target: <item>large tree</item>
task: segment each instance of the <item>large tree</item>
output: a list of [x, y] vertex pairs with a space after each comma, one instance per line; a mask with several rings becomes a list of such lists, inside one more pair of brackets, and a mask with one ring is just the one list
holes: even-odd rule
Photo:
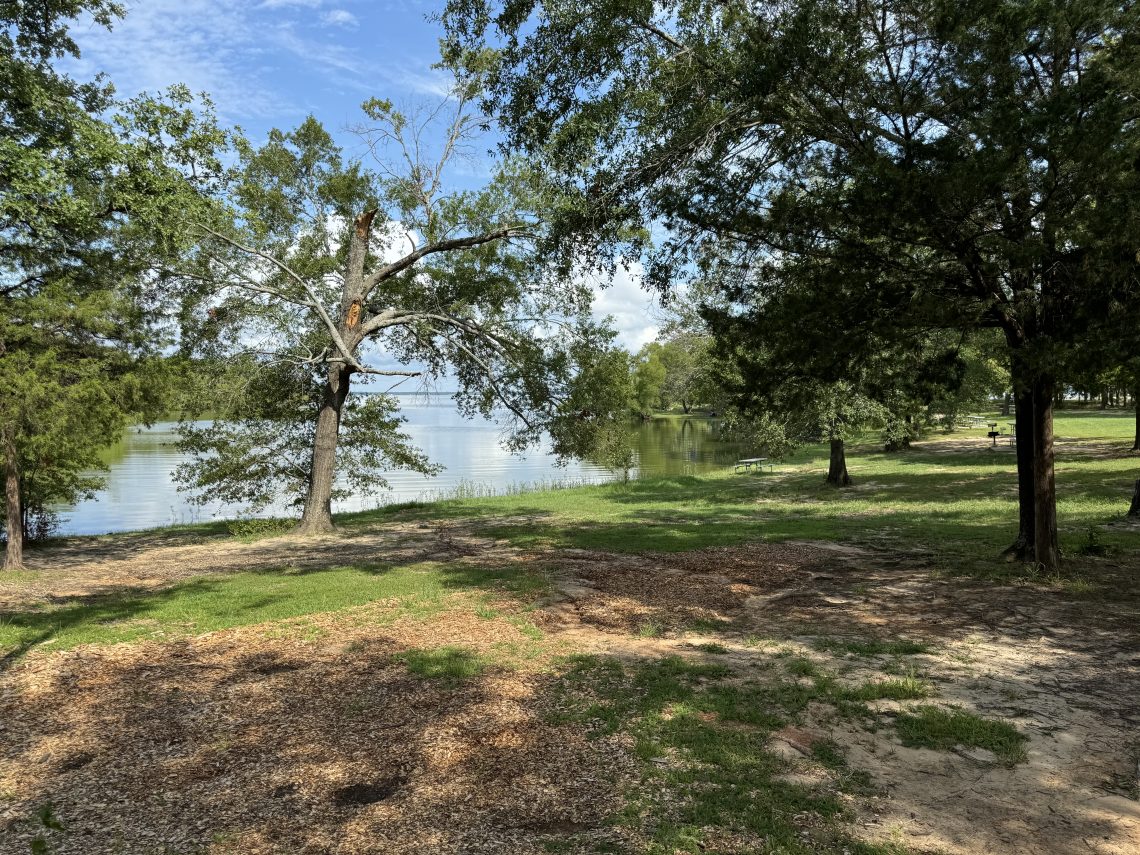
[[[532, 250], [538, 210], [548, 199], [536, 195], [533, 175], [514, 163], [501, 164], [487, 184], [475, 190], [454, 189], [455, 161], [467, 152], [483, 121], [469, 109], [475, 83], [468, 79], [441, 103], [406, 112], [378, 99], [364, 104], [365, 123], [356, 129], [370, 156], [347, 157], [315, 118], [289, 132], [273, 131], [260, 149], [242, 144], [234, 180], [217, 201], [217, 216], [185, 222], [198, 239], [192, 258], [167, 272], [196, 297], [187, 314], [187, 342], [223, 358], [241, 354], [267, 379], [249, 384], [235, 421], [188, 432], [187, 447], [200, 456], [182, 475], [206, 497], [243, 498], [262, 505], [280, 491], [304, 491], [301, 533], [330, 532], [338, 475], [357, 491], [382, 485], [384, 470], [401, 466], [431, 472], [430, 462], [406, 442], [392, 398], [350, 398], [353, 381], [382, 381], [380, 393], [411, 379], [453, 377], [460, 411], [500, 419], [509, 448], [520, 449], [551, 435], [556, 454], [582, 454], [588, 441], [586, 427], [606, 420], [580, 391], [593, 363], [609, 350], [612, 335], [589, 318], [590, 292], [582, 279], [558, 278]], [[351, 445], [340, 450], [344, 428]]]
[[[50, 0], [39, 3], [0, 3], [0, 448], [5, 474], [5, 568], [22, 565], [24, 533], [41, 529], [47, 504], [90, 493], [100, 483], [89, 471], [100, 468], [99, 449], [117, 439], [125, 420], [155, 411], [159, 376], [150, 358], [163, 343], [154, 326], [160, 306], [153, 299], [146, 274], [155, 258], [167, 252], [167, 222], [190, 202], [179, 190], [184, 176], [207, 165], [195, 122], [148, 99], [117, 107], [105, 80], [82, 83], [57, 70], [58, 59], [78, 53], [66, 30], [73, 17], [85, 12], [98, 24], [110, 26], [118, 5], [96, 0]], [[121, 106], [118, 117], [106, 117]]]
[[580, 193], [552, 234], [571, 245], [587, 234], [617, 253], [643, 252], [644, 240], [627, 241], [628, 225], [655, 223], [667, 234], [648, 260], [649, 276], [663, 283], [710, 251], [752, 272], [737, 296], [747, 305], [763, 305], [774, 279], [760, 274], [764, 266], [809, 262], [820, 266], [821, 298], [832, 301], [831, 334], [857, 350], [864, 323], [891, 324], [900, 336], [918, 327], [995, 326], [1005, 337], [1017, 400], [1020, 529], [1015, 551], [1049, 568], [1059, 564], [1051, 414], [1058, 366], [1084, 339], [1077, 309], [1109, 291], [1135, 301], [1140, 222], [1140, 65], [1140, 7], [1108, 0], [1001, 2], [927, 0], [811, 0], [807, 2], [589, 0], [571, 3], [558, 0], [450, 0], [446, 56], [456, 64], [488, 44], [499, 52], [491, 106], [500, 117], [510, 145], [540, 157], [565, 188]]

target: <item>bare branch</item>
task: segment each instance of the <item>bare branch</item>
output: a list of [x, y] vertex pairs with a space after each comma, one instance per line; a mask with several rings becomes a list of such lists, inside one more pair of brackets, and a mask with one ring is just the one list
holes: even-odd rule
[[516, 236], [528, 236], [521, 226], [511, 226], [478, 235], [439, 241], [426, 245], [375, 271], [365, 278], [363, 293], [365, 298], [382, 281], [410, 267], [423, 258], [432, 254], [473, 247]]
[[343, 339], [337, 326], [324, 307], [319, 298], [307, 282], [287, 265], [270, 254], [236, 241], [206, 226], [198, 224], [200, 229], [238, 250], [260, 258], [271, 263], [302, 287], [309, 299], [308, 306], [316, 312], [324, 324], [338, 350], [344, 355], [346, 363], [359, 372], [365, 369], [353, 355]]

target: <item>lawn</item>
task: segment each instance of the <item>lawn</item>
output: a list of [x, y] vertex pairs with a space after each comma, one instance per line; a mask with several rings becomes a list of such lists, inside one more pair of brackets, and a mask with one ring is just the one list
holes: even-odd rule
[[[0, 579], [0, 852], [237, 852], [762, 852], [886, 855], [1009, 850], [1075, 852], [1090, 838], [1115, 855], [1140, 846], [1140, 821], [1132, 822], [1140, 673], [1128, 657], [1140, 605], [1138, 529], [1122, 520], [1139, 457], [1127, 453], [1133, 420], [1113, 413], [1058, 414], [1060, 519], [1067, 560], [1062, 576], [1045, 579], [998, 556], [1015, 532], [1013, 452], [982, 448], [981, 430], [940, 436], [900, 454], [883, 454], [868, 437], [848, 455], [854, 487], [838, 491], [823, 485], [823, 449], [807, 448], [763, 474], [716, 473], [390, 508], [342, 517], [340, 534], [321, 541], [272, 536], [280, 528], [210, 526], [62, 541], [31, 552], [34, 569]], [[1086, 555], [1091, 526], [1102, 551]]]

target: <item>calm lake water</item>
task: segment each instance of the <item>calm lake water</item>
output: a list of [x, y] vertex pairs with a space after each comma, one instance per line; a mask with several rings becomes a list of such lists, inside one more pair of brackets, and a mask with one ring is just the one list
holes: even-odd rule
[[[403, 397], [402, 411], [408, 420], [405, 429], [432, 461], [445, 465], [445, 470], [434, 478], [399, 470], [387, 476], [392, 490], [333, 504], [335, 511], [362, 510], [393, 502], [436, 499], [453, 495], [459, 490], [478, 495], [561, 484], [600, 483], [620, 476], [590, 462], [574, 462], [560, 468], [546, 450], [533, 449], [523, 456], [508, 454], [499, 444], [500, 431], [493, 423], [461, 418], [447, 395]], [[92, 499], [59, 509], [61, 534], [93, 534], [246, 516], [244, 507], [215, 503], [198, 506], [174, 482], [173, 473], [184, 457], [176, 450], [177, 423], [169, 422], [127, 429], [121, 443], [110, 449], [107, 458], [110, 468], [105, 489]], [[731, 464], [738, 457], [736, 447], [718, 441], [716, 420], [696, 418], [658, 418], [639, 427], [636, 436], [637, 468], [633, 475], [692, 474]], [[292, 515], [298, 512], [282, 506], [267, 509], [259, 515]]]

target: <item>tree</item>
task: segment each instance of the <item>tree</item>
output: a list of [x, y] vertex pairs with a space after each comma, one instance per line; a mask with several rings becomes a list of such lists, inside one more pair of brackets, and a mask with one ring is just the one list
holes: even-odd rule
[[[201, 353], [243, 354], [266, 380], [247, 384], [239, 422], [186, 432], [186, 446], [200, 457], [182, 476], [206, 496], [245, 498], [262, 504], [277, 491], [304, 489], [300, 533], [330, 532], [338, 469], [357, 490], [381, 486], [383, 470], [397, 466], [432, 472], [433, 466], [399, 434], [395, 404], [389, 397], [349, 398], [352, 380], [388, 380], [388, 389], [412, 378], [455, 377], [457, 405], [465, 415], [499, 416], [509, 448], [520, 449], [549, 433], [559, 456], [589, 451], [588, 426], [603, 425], [606, 415], [579, 403], [575, 386], [611, 348], [611, 334], [589, 318], [590, 294], [583, 281], [557, 278], [530, 248], [540, 224], [533, 211], [552, 200], [535, 195], [533, 175], [519, 164], [507, 163], [478, 191], [447, 191], [447, 171], [465, 152], [482, 121], [468, 109], [478, 80], [460, 81], [450, 99], [423, 111], [402, 112], [386, 101], [370, 100], [363, 107], [368, 123], [356, 129], [372, 154], [372, 162], [345, 157], [319, 122], [311, 117], [292, 132], [273, 131], [262, 148], [239, 144], [240, 164], [212, 219], [188, 219], [186, 229], [199, 237], [193, 257], [167, 273], [196, 296], [185, 332]], [[442, 124], [442, 146], [434, 154], [428, 144], [429, 130]]]
[[[143, 99], [112, 120], [104, 118], [113, 107], [110, 87], [102, 80], [82, 84], [52, 67], [53, 60], [78, 53], [66, 30], [71, 18], [84, 12], [106, 27], [119, 11], [117, 4], [92, 0], [51, 0], [35, 4], [0, 4], [0, 287], [0, 448], [5, 466], [5, 569], [22, 566], [24, 535], [44, 533], [48, 504], [90, 494], [101, 482], [87, 472], [101, 468], [98, 449], [116, 440], [126, 419], [155, 412], [163, 376], [150, 357], [162, 344], [153, 326], [157, 308], [148, 290], [147, 272], [154, 258], [166, 249], [165, 221], [189, 202], [175, 193], [187, 165], [203, 153], [190, 127], [157, 122], [149, 138], [138, 133]], [[209, 172], [209, 158], [198, 163]], [[166, 144], [177, 140], [177, 152]]]
[[654, 343], [650, 343], [640, 350], [633, 362], [633, 384], [631, 404], [636, 414], [645, 420], [650, 418], [655, 407], [664, 408], [662, 400], [663, 388], [666, 378], [666, 369], [660, 357], [659, 346], [655, 347]]
[[[656, 223], [669, 231], [647, 259], [649, 278], [662, 284], [709, 253], [731, 256], [741, 270], [809, 261], [819, 266], [820, 300], [830, 300], [830, 332], [852, 349], [862, 348], [861, 330], [869, 325], [897, 340], [918, 329], [994, 327], [1004, 336], [1017, 402], [1020, 527], [1013, 551], [1049, 569], [1059, 565], [1051, 422], [1058, 367], [1087, 334], [1079, 307], [1100, 303], [1107, 292], [1135, 302], [1140, 224], [1140, 121], [1140, 8], [1107, 0], [1004, 4], [910, 0], [640, 4], [611, 0], [579, 4], [525, 0], [496, 7], [487, 0], [450, 0], [446, 58], [459, 63], [476, 46], [493, 45], [500, 56], [490, 99], [511, 146], [540, 158], [562, 187], [580, 188], [578, 206], [565, 206], [556, 234], [568, 245], [587, 243], [628, 256], [647, 252], [647, 238], [629, 227]], [[772, 294], [767, 277], [755, 274], [734, 291], [750, 305], [761, 305]]]

